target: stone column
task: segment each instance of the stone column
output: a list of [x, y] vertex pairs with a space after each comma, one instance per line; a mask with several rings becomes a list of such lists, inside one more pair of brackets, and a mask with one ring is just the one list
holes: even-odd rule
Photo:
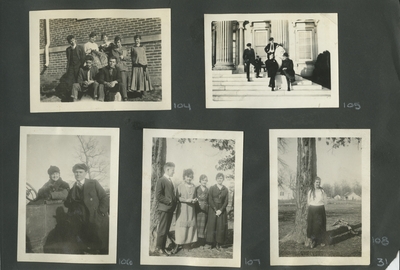
[[282, 45], [285, 50], [288, 51], [289, 49], [288, 44], [289, 46], [288, 39], [288, 21], [286, 20], [273, 20], [271, 23], [271, 35], [274, 39], [275, 42]]
[[237, 71], [240, 73], [244, 73], [244, 66], [243, 53], [245, 48], [244, 45], [244, 21], [238, 21], [238, 43], [238, 54], [239, 60], [237, 68]]
[[216, 63], [214, 69], [217, 70], [234, 70], [233, 55], [233, 35], [232, 31], [233, 27], [232, 28], [233, 22], [231, 21], [217, 21], [216, 24]]
[[216, 48], [216, 22], [212, 22], [212, 67], [214, 67], [216, 62], [216, 54], [215, 56]]

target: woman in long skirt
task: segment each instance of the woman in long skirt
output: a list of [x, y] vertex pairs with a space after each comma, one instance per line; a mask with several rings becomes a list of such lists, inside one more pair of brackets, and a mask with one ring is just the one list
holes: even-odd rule
[[308, 204], [307, 229], [307, 236], [309, 239], [311, 249], [312, 248], [321, 243], [321, 246], [325, 246], [326, 238], [326, 215], [324, 206], [327, 200], [325, 191], [321, 187], [321, 179], [318, 177], [315, 178], [314, 184], [308, 193]]
[[[195, 212], [195, 203], [198, 201], [195, 197], [195, 186], [191, 182], [193, 178], [193, 172], [190, 168], [183, 171], [183, 178], [184, 182], [180, 184], [177, 188], [177, 198], [179, 202], [176, 212], [175, 239], [175, 243], [178, 245], [182, 245], [185, 252], [187, 252], [191, 248], [191, 244], [197, 241], [196, 215]], [[176, 248], [174, 252], [178, 251]]]
[[203, 174], [204, 175], [201, 175], [199, 180], [200, 184], [197, 188], [196, 186], [195, 195], [196, 199], [197, 197], [198, 203], [197, 212], [196, 216], [197, 222], [197, 226], [198, 242], [200, 246], [204, 246], [205, 242], [206, 234], [206, 227], [208, 215], [208, 210], [209, 206], [208, 201], [208, 195], [209, 191], [206, 185], [207, 185], [208, 180], [207, 176]]
[[132, 66], [131, 86], [130, 90], [137, 92], [140, 97], [143, 96], [144, 91], [152, 90], [152, 87], [149, 74], [148, 73], [148, 65], [145, 47], [141, 46], [140, 42], [141, 42], [141, 35], [135, 35], [134, 37], [135, 43], [131, 50]]
[[218, 251], [225, 242], [228, 226], [228, 222], [227, 217], [226, 208], [228, 204], [228, 189], [222, 184], [224, 180], [224, 176], [221, 172], [216, 175], [216, 180], [217, 184], [209, 188], [209, 211], [207, 225], [206, 242], [208, 243], [206, 247], [211, 249], [214, 245]]

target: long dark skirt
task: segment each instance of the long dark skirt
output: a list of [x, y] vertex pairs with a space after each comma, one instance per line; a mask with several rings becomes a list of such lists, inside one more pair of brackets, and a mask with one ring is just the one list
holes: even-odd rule
[[307, 225], [307, 237], [314, 241], [318, 243], [325, 243], [326, 231], [326, 215], [325, 208], [322, 204], [322, 206], [314, 206], [310, 205], [308, 208]]
[[203, 211], [201, 211], [197, 213], [197, 234], [199, 238], [206, 238], [206, 227], [208, 215], [209, 214]]
[[228, 223], [226, 210], [224, 210], [218, 218], [215, 214], [215, 213], [211, 207], [209, 209], [206, 233], [206, 242], [213, 243], [224, 244], [225, 242], [228, 227]]

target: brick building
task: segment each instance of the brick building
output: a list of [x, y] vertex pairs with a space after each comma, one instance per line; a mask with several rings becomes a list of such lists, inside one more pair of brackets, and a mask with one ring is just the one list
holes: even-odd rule
[[70, 34], [74, 35], [78, 43], [82, 45], [88, 41], [89, 37], [89, 33], [93, 31], [99, 34], [97, 42], [100, 46], [100, 33], [105, 32], [108, 36], [110, 41], [113, 41], [114, 37], [118, 35], [122, 38], [123, 45], [128, 49], [133, 45], [134, 41], [133, 37], [137, 34], [142, 36], [141, 44], [145, 46], [149, 65], [148, 69], [155, 89], [161, 89], [161, 56], [161, 18], [95, 18], [91, 19], [48, 19], [49, 26], [50, 40], [46, 40], [46, 19], [40, 19], [40, 70], [43, 71], [46, 62], [45, 55], [45, 48], [47, 43], [49, 46], [49, 58], [48, 67], [40, 77], [41, 88], [53, 88], [58, 84], [61, 77], [66, 71], [66, 66], [67, 62], [66, 55], [66, 49], [69, 45], [66, 38]]

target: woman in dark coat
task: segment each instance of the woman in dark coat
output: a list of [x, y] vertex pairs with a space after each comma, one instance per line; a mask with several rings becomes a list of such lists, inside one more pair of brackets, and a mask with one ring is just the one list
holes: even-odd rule
[[37, 198], [36, 200], [44, 199], [45, 200], [65, 200], [67, 197], [68, 193], [70, 189], [69, 184], [62, 180], [60, 176], [60, 169], [56, 166], [50, 166], [50, 167], [47, 172], [48, 172], [49, 176], [50, 179], [44, 184], [42, 188], [39, 189]]
[[269, 87], [273, 88], [272, 89], [272, 91], [274, 91], [275, 85], [275, 77], [278, 70], [278, 64], [274, 57], [274, 54], [269, 54], [269, 58], [265, 63], [267, 69], [268, 75], [269, 78], [270, 76]]
[[200, 245], [204, 245], [205, 240], [206, 236], [206, 228], [208, 216], [209, 203], [208, 202], [208, 196], [209, 190], [206, 185], [207, 185], [208, 180], [207, 176], [203, 174], [204, 175], [201, 175], [199, 180], [200, 184], [196, 189], [195, 192], [195, 196], [198, 200], [198, 204], [196, 217], [197, 223], [197, 230], [198, 240]]
[[217, 184], [209, 188], [209, 212], [208, 217], [206, 238], [206, 242], [212, 244], [205, 247], [210, 248], [215, 245], [215, 248], [219, 250], [221, 246], [225, 242], [228, 226], [228, 222], [227, 217], [226, 208], [228, 204], [228, 189], [222, 184], [224, 180], [224, 176], [221, 172], [216, 175], [216, 180]]
[[284, 53], [283, 56], [282, 64], [279, 70], [286, 78], [288, 87], [288, 91], [290, 91], [290, 83], [295, 81], [295, 73], [293, 67], [294, 67], [293, 62], [292, 60], [288, 58], [288, 53]]

